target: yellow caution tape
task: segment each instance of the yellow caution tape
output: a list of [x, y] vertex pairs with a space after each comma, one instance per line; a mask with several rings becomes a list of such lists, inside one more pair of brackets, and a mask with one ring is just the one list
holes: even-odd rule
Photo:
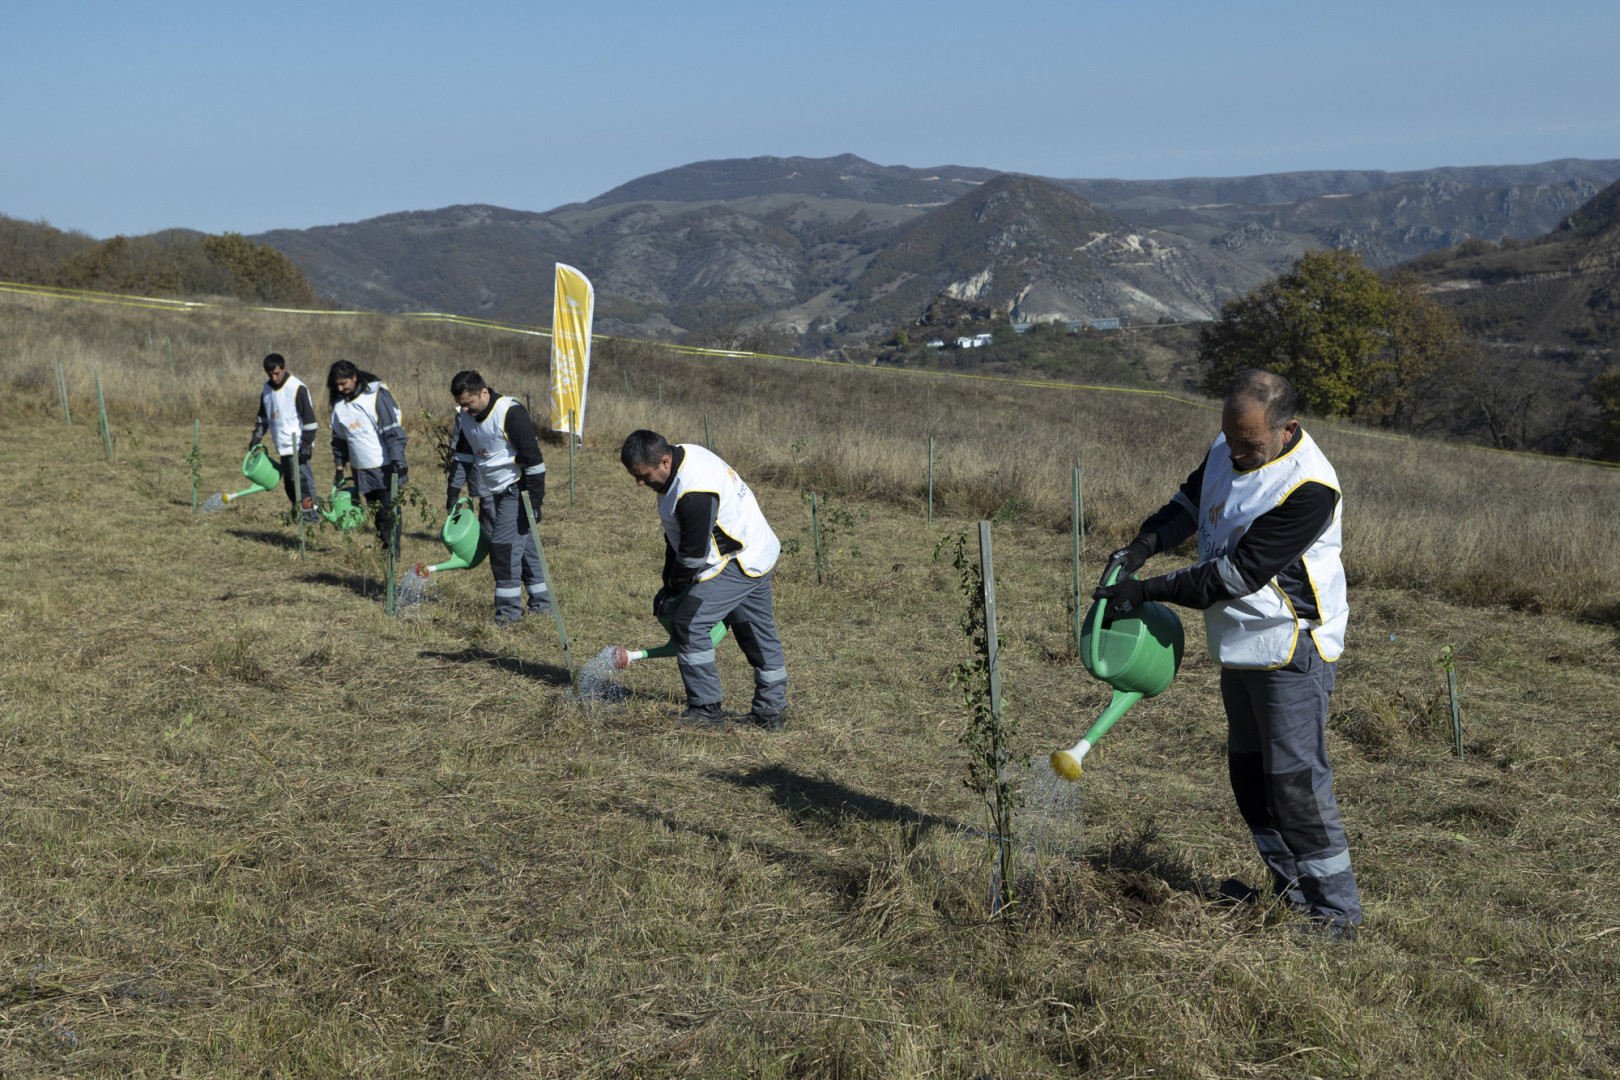
[[[1211, 411], [1220, 411], [1219, 403], [1185, 397], [1166, 391], [920, 369], [851, 364], [845, 361], [708, 348], [594, 333], [594, 340], [615, 340], [652, 346], [685, 355], [748, 360], [772, 360], [832, 366], [891, 374], [960, 379], [1048, 389], [1056, 388], [1153, 397]], [[24, 283], [0, 282], [1, 292], [183, 312], [200, 309], [219, 309], [228, 306], [216, 303], [129, 295]], [[439, 312], [405, 312], [395, 317], [427, 322], [443, 322], [502, 332], [550, 338], [552, 329]], [[1581, 458], [1562, 457], [1467, 444], [1454, 444], [1458, 449], [1487, 452], [1536, 460], [1584, 465], [1612, 471], [1620, 465]], [[246, 305], [229, 305], [233, 310], [325, 316], [389, 316], [376, 312], [342, 309], [300, 309]], [[1341, 434], [1409, 443], [1412, 436], [1348, 428], [1325, 423], [1320, 426]]]

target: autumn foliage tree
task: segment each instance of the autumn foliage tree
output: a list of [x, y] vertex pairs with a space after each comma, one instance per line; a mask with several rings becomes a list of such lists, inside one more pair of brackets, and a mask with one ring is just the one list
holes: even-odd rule
[[1351, 417], [1391, 427], [1402, 427], [1425, 377], [1453, 361], [1461, 350], [1461, 332], [1452, 317], [1423, 293], [1415, 278], [1404, 274], [1389, 280], [1364, 265], [1358, 252], [1341, 250], [1307, 251], [1283, 274], [1225, 305], [1219, 318], [1201, 331], [1198, 346], [1205, 392], [1219, 397], [1237, 371], [1254, 366], [1285, 376], [1297, 387], [1303, 411], [1326, 417]]

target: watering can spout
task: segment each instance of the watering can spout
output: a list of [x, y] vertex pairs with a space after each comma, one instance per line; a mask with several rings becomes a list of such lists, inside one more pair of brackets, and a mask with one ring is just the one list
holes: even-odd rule
[[477, 516], [472, 512], [470, 499], [464, 497], [459, 500], [441, 530], [441, 539], [452, 555], [444, 562], [430, 566], [419, 564], [416, 571], [421, 576], [444, 570], [471, 568], [480, 564], [489, 555], [489, 541], [480, 529]]
[[[673, 634], [673, 620], [675, 611], [690, 590], [690, 586], [674, 597], [664, 607], [665, 614], [658, 616], [658, 620], [670, 637], [664, 645], [645, 650], [628, 650], [621, 646], [613, 646], [613, 667], [623, 669], [633, 660], [677, 656], [678, 650]], [[713, 626], [710, 631], [711, 647], [718, 646], [727, 634], [727, 626], [722, 622]]]
[[1144, 693], [1116, 689], [1108, 706], [1087, 731], [1084, 737], [1073, 747], [1055, 752], [1051, 755], [1050, 760], [1054, 772], [1065, 779], [1076, 780], [1081, 777], [1081, 761], [1085, 755], [1127, 711], [1144, 698]]

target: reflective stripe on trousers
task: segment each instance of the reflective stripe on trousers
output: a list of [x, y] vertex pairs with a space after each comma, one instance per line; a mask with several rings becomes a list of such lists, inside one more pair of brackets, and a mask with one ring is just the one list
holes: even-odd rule
[[677, 648], [677, 662], [690, 706], [718, 704], [722, 699], [721, 683], [710, 638], [712, 628], [723, 621], [755, 671], [751, 711], [758, 716], [778, 716], [785, 706], [787, 673], [782, 647], [775, 628], [772, 598], [772, 572], [757, 578], [748, 577], [733, 559], [719, 574], [694, 586], [675, 613], [672, 627]]
[[1276, 671], [1222, 670], [1221, 689], [1228, 720], [1229, 775], [1235, 798], [1278, 893], [1317, 917], [1339, 923], [1360, 924], [1359, 897], [1326, 753], [1325, 733], [1328, 699], [1334, 684], [1334, 665], [1322, 659], [1309, 633], [1300, 633], [1292, 662]]
[[490, 539], [489, 561], [495, 583], [494, 610], [497, 616], [520, 617], [524, 609], [524, 596], [527, 591], [529, 611], [538, 612], [548, 609], [548, 599], [539, 567], [538, 554], [523, 507], [520, 493], [513, 487], [498, 494], [485, 496], [481, 503], [480, 524]]

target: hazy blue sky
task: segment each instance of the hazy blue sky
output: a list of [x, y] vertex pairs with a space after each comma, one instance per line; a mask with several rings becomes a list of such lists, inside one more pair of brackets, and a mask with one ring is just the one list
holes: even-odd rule
[[476, 3], [122, 3], [7, 0], [1, 25], [0, 212], [104, 236], [178, 226], [247, 232], [339, 222], [473, 201], [535, 211], [590, 197], [634, 177], [699, 159], [854, 153], [883, 164], [984, 166], [1061, 177], [1227, 175], [1323, 168], [1397, 169], [1620, 156], [1620, 2], [1543, 2], [1131, 3], [826, 0], [813, 4], [597, 2]]

